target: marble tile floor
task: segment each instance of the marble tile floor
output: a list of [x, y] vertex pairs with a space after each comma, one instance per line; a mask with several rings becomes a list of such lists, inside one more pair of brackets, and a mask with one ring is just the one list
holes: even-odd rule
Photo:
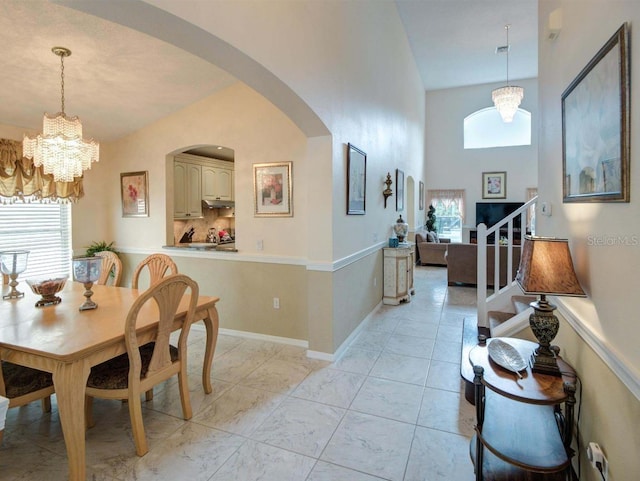
[[[410, 304], [380, 307], [340, 359], [332, 363], [307, 358], [304, 349], [264, 341], [220, 335], [214, 361], [212, 394], [204, 395], [200, 381], [203, 331], [193, 329], [190, 338], [190, 387], [194, 416], [189, 422], [182, 419], [176, 379], [157, 387], [153, 401], [144, 403], [144, 421], [150, 452], [141, 459], [135, 455], [126, 403], [94, 400], [95, 427], [86, 433], [88, 480], [288, 481], [471, 481], [474, 477], [468, 449], [475, 418], [474, 408], [465, 401], [459, 373], [459, 357], [463, 317], [475, 314], [475, 288], [446, 286], [446, 268], [418, 266], [415, 270], [416, 294]], [[27, 480], [67, 480], [67, 460], [54, 396], [52, 414], [42, 415], [39, 403], [9, 410], [0, 457], [0, 478], [4, 481]]]

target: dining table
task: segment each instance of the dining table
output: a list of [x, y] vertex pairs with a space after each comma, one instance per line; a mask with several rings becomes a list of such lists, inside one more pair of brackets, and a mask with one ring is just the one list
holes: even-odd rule
[[[125, 319], [133, 303], [145, 290], [99, 285], [93, 285], [91, 299], [99, 305], [95, 310], [79, 310], [79, 306], [85, 301], [85, 286], [78, 282], [67, 281], [65, 286], [58, 294], [61, 300], [58, 304], [41, 307], [34, 306], [40, 297], [30, 291], [24, 283], [25, 297], [0, 301], [0, 359], [52, 373], [60, 420], [68, 458], [70, 481], [84, 481], [86, 477], [84, 404], [86, 383], [92, 366], [96, 365], [126, 352], [124, 333]], [[212, 393], [211, 368], [218, 335], [219, 321], [216, 305], [219, 297], [199, 296], [193, 322], [203, 320], [206, 331], [206, 346], [203, 363], [202, 380], [205, 393]], [[138, 316], [137, 331], [140, 345], [153, 340], [153, 328], [157, 323], [158, 311], [154, 301], [145, 303]], [[173, 329], [177, 330], [183, 327], [188, 307], [189, 297], [185, 295], [176, 313]], [[9, 286], [2, 286], [3, 294]]]

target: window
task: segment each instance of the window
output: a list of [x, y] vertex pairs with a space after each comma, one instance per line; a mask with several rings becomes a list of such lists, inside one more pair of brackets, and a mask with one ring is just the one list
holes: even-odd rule
[[464, 224], [465, 200], [465, 189], [442, 189], [434, 190], [430, 189], [427, 193], [427, 197], [428, 205], [432, 205], [435, 209], [436, 221], [436, 228], [439, 236], [448, 238], [453, 242], [462, 242], [462, 225]]
[[473, 149], [514, 146], [531, 145], [531, 113], [522, 109], [518, 109], [512, 122], [508, 123], [503, 122], [495, 107], [489, 107], [472, 113], [464, 119], [464, 149]]
[[28, 258], [27, 269], [19, 279], [37, 278], [70, 274], [72, 253], [71, 244], [71, 206], [67, 203], [33, 203], [17, 203], [6, 205], [0, 205], [0, 251], [15, 250], [28, 250], [30, 253]]
[[[535, 235], [535, 206], [531, 205], [533, 206], [529, 206], [527, 213], [527, 225], [526, 223], [527, 232], [529, 232], [533, 235]], [[538, 195], [538, 191], [536, 187], [526, 189], [525, 199], [527, 202], [529, 201]]]

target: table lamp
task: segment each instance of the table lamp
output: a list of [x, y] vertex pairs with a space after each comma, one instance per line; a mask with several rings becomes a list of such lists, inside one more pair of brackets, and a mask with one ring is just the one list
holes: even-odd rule
[[85, 290], [84, 295], [86, 299], [84, 303], [79, 308], [80, 311], [98, 308], [98, 306], [91, 298], [93, 293], [91, 289], [94, 283], [99, 279], [101, 272], [102, 258], [98, 256], [93, 257], [79, 257], [73, 258], [73, 275], [75, 280], [84, 284]]
[[10, 251], [0, 252], [0, 270], [2, 274], [9, 276], [11, 280], [10, 283], [11, 291], [7, 294], [3, 296], [3, 299], [14, 299], [23, 297], [24, 293], [17, 290], [16, 287], [18, 285], [17, 276], [26, 270], [29, 251]]
[[587, 297], [580, 285], [574, 270], [567, 239], [562, 239], [543, 237], [525, 236], [520, 263], [516, 280], [525, 294], [540, 295], [540, 299], [529, 304], [534, 310], [529, 319], [531, 329], [539, 343], [530, 360], [532, 371], [557, 376], [561, 375], [556, 358], [556, 353], [551, 346], [551, 342], [555, 337], [559, 328], [559, 321], [553, 312], [557, 307], [547, 301], [546, 295], [563, 296]]

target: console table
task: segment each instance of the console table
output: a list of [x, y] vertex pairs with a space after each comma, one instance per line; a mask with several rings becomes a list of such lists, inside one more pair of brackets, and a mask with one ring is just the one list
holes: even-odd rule
[[[567, 480], [573, 451], [570, 446], [572, 440], [576, 374], [573, 368], [558, 356], [558, 363], [563, 377], [534, 373], [528, 368], [522, 372], [522, 380], [515, 373], [501, 367], [490, 359], [487, 347], [490, 340], [477, 346], [469, 352], [469, 361], [473, 364], [476, 414], [477, 418], [476, 433], [471, 441], [470, 452], [476, 474], [476, 480], [509, 481], [545, 480], [562, 481]], [[538, 344], [514, 338], [502, 339], [513, 346], [526, 361]]]
[[396, 248], [387, 247], [383, 248], [383, 304], [397, 305], [403, 302], [411, 302], [411, 297], [414, 293], [413, 280], [414, 277], [413, 272], [415, 261], [414, 245], [408, 242], [407, 245], [403, 245]]

